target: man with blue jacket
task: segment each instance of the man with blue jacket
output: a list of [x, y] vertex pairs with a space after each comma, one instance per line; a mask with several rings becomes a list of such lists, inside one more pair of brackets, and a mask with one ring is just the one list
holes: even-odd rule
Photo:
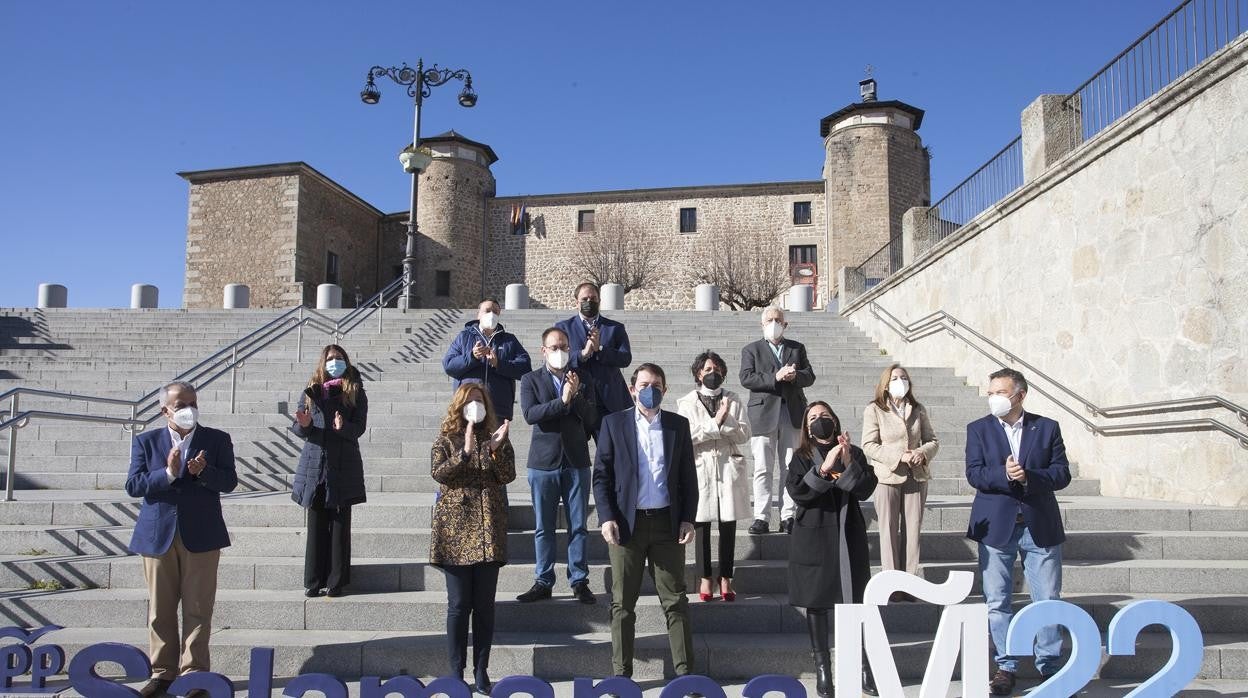
[[587, 282], [578, 285], [575, 294], [579, 314], [555, 324], [565, 332], [569, 340], [571, 367], [590, 383], [594, 391], [599, 416], [631, 408], [634, 402], [621, 370], [628, 367], [632, 360], [630, 341], [623, 323], [602, 317], [599, 312], [600, 299], [598, 285]]
[[[1065, 539], [1061, 513], [1054, 492], [1065, 488], [1072, 479], [1059, 425], [1052, 419], [1024, 412], [1023, 403], [1028, 389], [1024, 375], [1010, 368], [991, 373], [987, 397], [991, 414], [968, 424], [965, 450], [967, 479], [975, 489], [967, 536], [979, 543], [979, 564], [998, 670], [989, 681], [993, 695], [1011, 695], [1014, 689], [1018, 658], [1006, 655], [1006, 634], [1012, 619], [1013, 565], [1020, 554], [1032, 601], [1060, 599], [1062, 572], [1062, 544]], [[1047, 626], [1037, 634], [1034, 647], [1036, 667], [1043, 676], [1051, 676], [1060, 669], [1061, 637], [1057, 626]]]
[[[220, 494], [232, 491], [237, 484], [232, 441], [227, 433], [198, 424], [197, 392], [189, 383], [173, 382], [163, 388], [160, 399], [165, 425], [135, 435], [125, 489], [130, 496], [143, 498], [129, 549], [142, 557], [149, 596], [149, 635], [152, 678], [139, 692], [144, 697], [163, 695], [178, 675], [210, 670], [209, 643], [221, 548], [231, 545], [220, 505]], [[207, 698], [208, 692], [198, 688], [187, 693], [188, 698]], [[182, 611], [182, 634], [178, 628], [178, 606]]]
[[485, 299], [479, 305], [476, 319], [467, 323], [448, 348], [442, 362], [445, 373], [452, 378], [453, 389], [465, 382], [483, 383], [488, 391], [498, 419], [509, 420], [513, 418], [516, 382], [532, 369], [530, 357], [514, 335], [505, 331], [499, 322], [501, 308], [495, 299]]

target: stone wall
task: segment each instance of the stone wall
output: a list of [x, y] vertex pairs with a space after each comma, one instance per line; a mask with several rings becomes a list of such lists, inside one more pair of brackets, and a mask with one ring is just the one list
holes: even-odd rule
[[[1248, 406], [1248, 196], [1248, 57], [1248, 39], [1241, 38], [968, 224], [905, 270], [843, 306], [841, 310], [904, 364], [951, 366], [982, 387], [995, 365], [944, 332], [906, 344], [871, 314], [872, 301], [908, 323], [938, 309], [953, 315], [1101, 407], [1211, 395]], [[1248, 505], [1248, 451], [1222, 433], [1204, 432], [1097, 437], [1059, 407], [1033, 390], [1027, 407], [1061, 421], [1070, 456], [1085, 477], [1101, 478], [1103, 494], [1235, 506]], [[1211, 417], [1244, 431], [1248, 428], [1224, 410], [1095, 420], [1096, 424]], [[1036, 387], [1051, 388], [1037, 376]]]
[[228, 180], [191, 180], [187, 233], [186, 271], [183, 306], [187, 308], [221, 308], [224, 285], [242, 282], [250, 287], [253, 307], [290, 307], [300, 301], [300, 287], [295, 281], [294, 259], [296, 215], [299, 193], [299, 176], [293, 172]]
[[[638, 231], [657, 248], [659, 280], [652, 286], [630, 292], [624, 301], [628, 309], [693, 309], [696, 274], [707, 240], [727, 233], [747, 241], [754, 236], [770, 236], [777, 241], [787, 267], [789, 245], [817, 244], [820, 303], [826, 297], [831, 271], [825, 260], [826, 223], [822, 181], [733, 186], [623, 191], [490, 199], [487, 214], [488, 233], [486, 294], [502, 298], [507, 283], [527, 282], [534, 307], [573, 308], [573, 288], [584, 279], [572, 259], [578, 235], [604, 234], [617, 225]], [[528, 235], [513, 235], [510, 229], [512, 205], [524, 202], [530, 219]], [[679, 224], [680, 208], [697, 208], [697, 233], [680, 233]], [[594, 210], [597, 233], [577, 233], [578, 211]], [[802, 201], [811, 202], [811, 224], [793, 224], [793, 203]]]
[[[417, 243], [417, 269], [415, 286], [418, 308], [464, 308], [477, 306], [482, 296], [482, 237], [485, 224], [487, 198], [495, 194], [495, 182], [490, 170], [477, 162], [457, 157], [437, 157], [421, 175], [418, 208], [419, 237]], [[438, 271], [450, 273], [449, 295], [438, 295], [436, 285]], [[405, 239], [406, 229], [403, 225], [400, 241]]]
[[378, 241], [380, 213], [317, 177], [305, 175], [299, 178], [297, 217], [298, 242], [295, 257], [295, 279], [303, 284], [302, 302], [315, 306], [317, 285], [327, 282], [326, 271], [327, 251], [338, 255], [339, 272], [337, 282], [343, 289], [342, 300], [344, 307], [354, 307], [357, 290], [365, 300], [379, 289]]

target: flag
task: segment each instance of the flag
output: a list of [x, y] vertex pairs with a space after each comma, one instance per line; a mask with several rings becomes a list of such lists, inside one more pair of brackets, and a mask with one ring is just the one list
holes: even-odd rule
[[528, 215], [526, 211], [526, 205], [522, 203], [517, 204], [513, 204], [511, 216], [511, 226], [512, 234], [517, 235], [523, 235], [527, 233], [528, 227]]

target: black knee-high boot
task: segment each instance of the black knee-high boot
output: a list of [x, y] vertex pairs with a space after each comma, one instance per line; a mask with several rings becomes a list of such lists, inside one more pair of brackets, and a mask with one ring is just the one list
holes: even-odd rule
[[813, 656], [816, 666], [816, 692], [819, 698], [829, 698], [834, 695], [829, 638], [828, 609], [807, 609], [807, 618]]

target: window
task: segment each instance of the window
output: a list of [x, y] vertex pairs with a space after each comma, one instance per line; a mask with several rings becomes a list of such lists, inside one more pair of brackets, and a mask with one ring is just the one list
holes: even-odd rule
[[577, 227], [577, 232], [595, 232], [595, 210], [578, 210]]
[[817, 245], [792, 245], [789, 247], [790, 265], [792, 266], [800, 264], [817, 264]]
[[794, 202], [793, 207], [793, 225], [811, 225], [811, 201], [804, 201], [802, 202]]
[[449, 297], [451, 285], [451, 272], [448, 270], [437, 270], [435, 273], [435, 295], [442, 297]]
[[697, 232], [697, 208], [681, 208], [679, 212], [679, 231], [682, 233], [692, 233]]
[[327, 251], [326, 255], [325, 282], [329, 284], [339, 284], [339, 260], [338, 255], [331, 251]]

